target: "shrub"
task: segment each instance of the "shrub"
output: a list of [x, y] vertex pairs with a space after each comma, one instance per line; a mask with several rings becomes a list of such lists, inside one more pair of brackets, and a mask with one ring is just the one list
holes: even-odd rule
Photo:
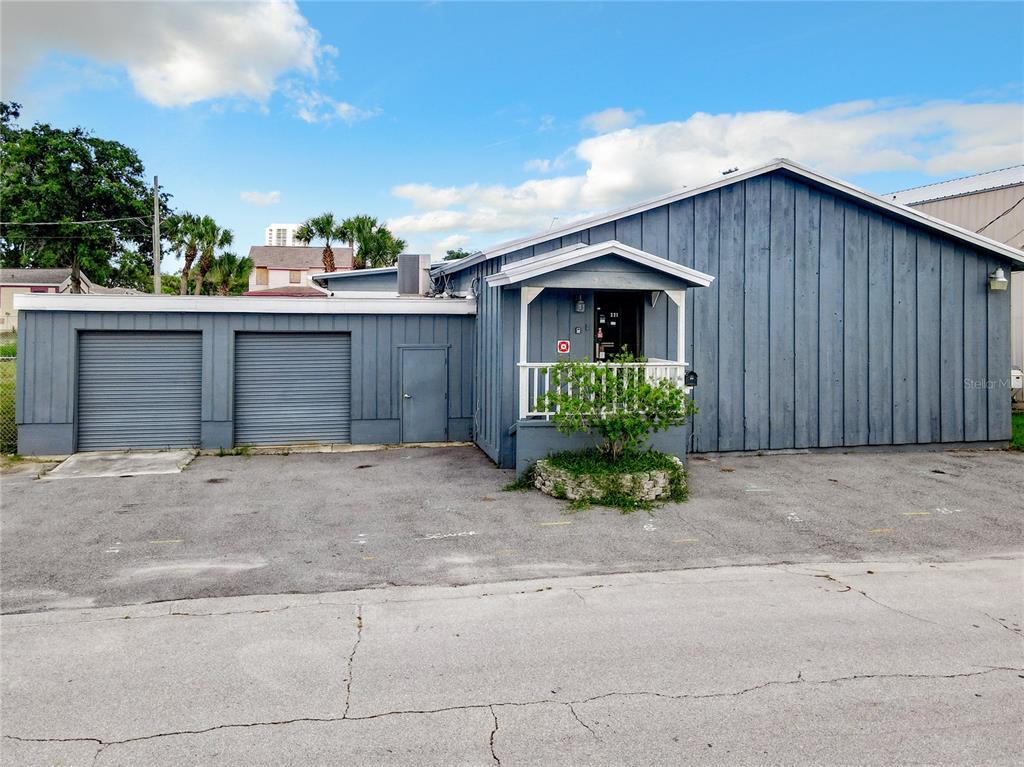
[[552, 420], [559, 432], [565, 433], [586, 432], [595, 442], [596, 448], [614, 462], [638, 451], [651, 434], [684, 424], [697, 410], [694, 404], [677, 382], [667, 379], [649, 380], [644, 368], [634, 364], [646, 361], [624, 353], [597, 365], [578, 361], [559, 362], [550, 368], [550, 388], [538, 398], [543, 408], [554, 413]]

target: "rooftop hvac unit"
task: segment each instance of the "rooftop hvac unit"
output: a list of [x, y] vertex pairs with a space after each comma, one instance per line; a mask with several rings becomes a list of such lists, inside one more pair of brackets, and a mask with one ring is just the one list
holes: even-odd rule
[[430, 254], [407, 254], [403, 253], [398, 256], [398, 295], [425, 295], [429, 292], [430, 284], [429, 270], [431, 259]]

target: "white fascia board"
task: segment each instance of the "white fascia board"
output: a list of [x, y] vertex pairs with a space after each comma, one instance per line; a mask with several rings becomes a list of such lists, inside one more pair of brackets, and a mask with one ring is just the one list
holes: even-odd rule
[[72, 311], [224, 313], [283, 314], [321, 314], [476, 315], [476, 301], [472, 299], [453, 299], [420, 297], [346, 298], [244, 297], [175, 296], [84, 294], [26, 294], [15, 295], [14, 310], [37, 311]]
[[362, 275], [368, 275], [390, 273], [397, 273], [397, 267], [379, 267], [381, 268], [359, 269], [352, 269], [340, 270], [333, 272], [318, 273], [314, 275], [310, 275], [311, 279], [338, 278], [350, 277]]
[[558, 270], [574, 264], [581, 263], [607, 255], [614, 255], [693, 284], [705, 287], [711, 284], [715, 277], [675, 263], [617, 241], [612, 240], [588, 246], [568, 248], [523, 260], [510, 265], [500, 272], [486, 278], [488, 285], [497, 286], [508, 285]]
[[437, 269], [438, 274], [450, 273], [496, 257], [658, 207], [692, 197], [781, 169], [857, 199], [928, 228], [937, 229], [951, 236], [987, 250], [994, 251], [1024, 267], [1024, 252], [1007, 245], [933, 217], [911, 208], [897, 204], [838, 179], [816, 171], [782, 157], [744, 171], [735, 172], [706, 184], [661, 196], [624, 208], [578, 221], [560, 228], [508, 241], [460, 260], [446, 263]]

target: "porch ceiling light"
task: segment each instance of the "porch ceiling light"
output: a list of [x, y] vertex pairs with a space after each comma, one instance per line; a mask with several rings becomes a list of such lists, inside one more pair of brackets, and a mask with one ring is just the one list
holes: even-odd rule
[[1008, 280], [1002, 267], [998, 267], [990, 276], [989, 281], [989, 289], [992, 291], [1005, 291], [1008, 287]]

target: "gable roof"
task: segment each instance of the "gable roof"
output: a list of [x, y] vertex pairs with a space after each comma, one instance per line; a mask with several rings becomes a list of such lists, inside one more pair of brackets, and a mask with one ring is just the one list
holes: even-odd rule
[[[255, 267], [297, 270], [323, 267], [323, 246], [275, 246], [255, 245], [250, 247], [249, 256]], [[352, 249], [346, 246], [332, 246], [336, 265], [345, 268], [350, 268], [352, 264]]]
[[[70, 286], [71, 272], [70, 266], [61, 268], [10, 268], [0, 269], [0, 284], [7, 286], [54, 286], [61, 290]], [[84, 272], [80, 270], [80, 279], [88, 291], [104, 292], [98, 289]]]
[[784, 158], [778, 158], [768, 163], [743, 171], [735, 172], [706, 184], [657, 197], [638, 204], [578, 221], [563, 227], [508, 241], [459, 260], [442, 263], [432, 268], [435, 274], [450, 274], [490, 259], [603, 224], [773, 172], [781, 170], [814, 184], [822, 186], [923, 227], [934, 230], [978, 248], [993, 252], [1024, 267], [1024, 252], [921, 212], [870, 193], [841, 180], [816, 171]]
[[1024, 185], [1024, 164], [941, 182], [911, 188], [884, 195], [885, 199], [904, 205], [912, 205], [1019, 185]]
[[607, 255], [617, 256], [655, 271], [671, 276], [695, 286], [706, 287], [713, 281], [714, 277], [613, 240], [591, 245], [577, 244], [518, 261], [508, 265], [499, 272], [486, 278], [488, 285], [495, 286], [509, 285]]

